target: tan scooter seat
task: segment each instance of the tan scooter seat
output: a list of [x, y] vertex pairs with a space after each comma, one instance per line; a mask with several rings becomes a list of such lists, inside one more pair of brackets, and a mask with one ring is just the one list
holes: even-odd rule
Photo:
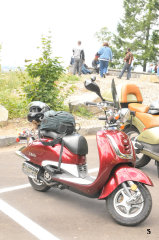
[[130, 110], [131, 111], [145, 113], [147, 113], [149, 109], [149, 106], [143, 104], [137, 103], [130, 103], [128, 106], [128, 107]]
[[136, 116], [144, 125], [146, 129], [151, 128], [159, 126], [159, 115], [152, 115], [147, 113], [137, 112], [136, 111]]
[[128, 84], [130, 83], [123, 85], [121, 91], [121, 103], [125, 103], [128, 102], [128, 98], [127, 100], [129, 94], [133, 94], [136, 98], [136, 101], [134, 102], [142, 103], [143, 101], [143, 100], [139, 87], [135, 84]]

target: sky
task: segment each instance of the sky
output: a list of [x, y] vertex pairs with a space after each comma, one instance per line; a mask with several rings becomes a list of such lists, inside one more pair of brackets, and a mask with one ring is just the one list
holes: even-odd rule
[[85, 52], [86, 60], [86, 64], [90, 66], [95, 54], [99, 49], [101, 45], [93, 35], [103, 27], [107, 27], [109, 31], [115, 32], [118, 23], [122, 16], [123, 10], [122, 6], [123, 0], [100, 0], [96, 1], [90, 0], [79, 0], [81, 1], [73, 0], [0, 0], [0, 44], [2, 45], [1, 56], [1, 64], [9, 66], [24, 66], [25, 64], [24, 59], [30, 59], [34, 61], [38, 58], [40, 53], [37, 47], [41, 45], [41, 35], [47, 36], [49, 31], [51, 31], [52, 39], [52, 45], [53, 55], [60, 57], [66, 67], [68, 66], [72, 55], [72, 50], [76, 45], [78, 40], [82, 41], [82, 44]]

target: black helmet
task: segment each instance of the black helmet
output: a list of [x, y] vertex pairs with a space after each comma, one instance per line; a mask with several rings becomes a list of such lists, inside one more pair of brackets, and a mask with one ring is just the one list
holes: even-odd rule
[[40, 122], [43, 117], [45, 112], [50, 110], [50, 107], [46, 104], [40, 101], [35, 101], [31, 102], [28, 106], [29, 108], [29, 112], [27, 116], [28, 121], [31, 122], [34, 120], [38, 122]]
[[148, 113], [154, 115], [159, 115], [159, 100], [155, 101], [152, 103], [150, 105]]

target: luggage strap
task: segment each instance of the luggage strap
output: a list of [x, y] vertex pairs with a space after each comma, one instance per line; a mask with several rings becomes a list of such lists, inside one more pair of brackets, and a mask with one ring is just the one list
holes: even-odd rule
[[51, 141], [47, 142], [41, 141], [41, 138], [40, 141], [41, 143], [46, 146], [52, 146], [52, 147], [56, 145], [57, 144], [62, 142], [62, 137], [59, 137]]
[[61, 167], [62, 160], [62, 156], [64, 144], [63, 137], [67, 135], [65, 134], [64, 134], [60, 137], [58, 137], [52, 141], [48, 142], [41, 141], [40, 136], [40, 131], [38, 131], [39, 138], [41, 143], [46, 146], [52, 146], [52, 147], [59, 143], [61, 143], [60, 156], [59, 155], [58, 167], [56, 171], [56, 173], [61, 173], [60, 167]]

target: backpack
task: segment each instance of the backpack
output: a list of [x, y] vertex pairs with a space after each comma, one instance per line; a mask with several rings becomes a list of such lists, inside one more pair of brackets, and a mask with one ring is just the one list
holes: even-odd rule
[[75, 130], [75, 119], [73, 115], [67, 112], [63, 111], [55, 111], [52, 110], [45, 112], [40, 126], [40, 130], [44, 130], [51, 131], [62, 134], [64, 133], [67, 134], [72, 134]]

